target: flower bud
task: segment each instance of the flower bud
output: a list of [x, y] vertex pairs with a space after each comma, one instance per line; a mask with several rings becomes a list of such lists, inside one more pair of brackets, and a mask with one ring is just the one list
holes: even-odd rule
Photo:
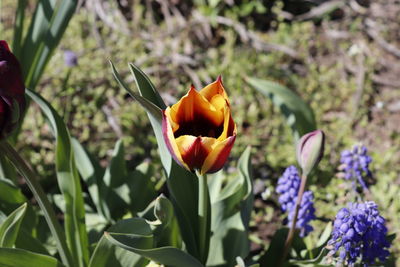
[[321, 159], [323, 155], [324, 149], [324, 142], [325, 138], [324, 133], [320, 130], [316, 130], [305, 135], [300, 139], [297, 145], [297, 159], [299, 164], [302, 169], [304, 175], [308, 175], [314, 167], [318, 164]]
[[10, 50], [6, 41], [1, 40], [0, 43], [0, 139], [1, 139], [9, 135], [14, 129], [22, 117], [23, 111], [25, 108], [25, 88], [22, 76], [22, 73], [20, 65], [17, 59]]

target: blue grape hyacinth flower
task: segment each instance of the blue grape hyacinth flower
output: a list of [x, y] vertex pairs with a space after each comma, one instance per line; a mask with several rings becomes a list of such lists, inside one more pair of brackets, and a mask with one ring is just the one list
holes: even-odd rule
[[341, 153], [341, 157], [340, 162], [342, 163], [341, 168], [344, 173], [344, 178], [348, 180], [352, 180], [354, 184], [357, 180], [363, 188], [366, 189], [368, 188], [364, 178], [371, 176], [371, 172], [368, 165], [372, 162], [372, 158], [368, 155], [368, 151], [366, 147], [361, 145], [355, 145], [352, 150], [346, 150]]
[[332, 232], [332, 236], [328, 243], [331, 249], [330, 256], [339, 253], [339, 263], [345, 264], [352, 267], [358, 260], [366, 266], [373, 264], [378, 260], [383, 262], [388, 257], [389, 253], [388, 249], [390, 245], [386, 239], [387, 229], [385, 225], [385, 219], [379, 214], [378, 207], [372, 200], [364, 203], [349, 203], [347, 207], [340, 210], [337, 214], [334, 223], [334, 227]]
[[64, 60], [65, 64], [69, 67], [74, 67], [78, 65], [78, 58], [75, 52], [74, 52], [70, 50], [66, 50], [65, 52], [64, 50]]
[[[279, 195], [279, 202], [281, 206], [282, 211], [288, 213], [288, 225], [290, 226], [294, 219], [295, 207], [301, 182], [301, 178], [299, 176], [297, 168], [294, 166], [289, 166], [284, 172], [282, 176], [279, 178], [277, 187], [276, 191]], [[313, 230], [313, 227], [308, 223], [315, 218], [315, 211], [313, 201], [313, 194], [311, 190], [304, 192], [297, 219], [296, 226], [300, 231], [300, 236], [303, 237], [307, 235]]]

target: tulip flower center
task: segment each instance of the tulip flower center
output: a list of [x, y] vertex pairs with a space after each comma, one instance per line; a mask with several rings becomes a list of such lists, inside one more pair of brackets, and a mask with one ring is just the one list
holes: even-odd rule
[[179, 124], [179, 129], [174, 133], [174, 137], [177, 138], [180, 136], [187, 135], [207, 137], [217, 138], [222, 134], [223, 130], [223, 124], [216, 126], [211, 122], [208, 120], [204, 118], [195, 118], [191, 121], [185, 122]]

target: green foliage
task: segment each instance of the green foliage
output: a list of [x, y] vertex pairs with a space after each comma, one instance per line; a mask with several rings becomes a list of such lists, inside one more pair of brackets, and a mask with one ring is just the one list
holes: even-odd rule
[[283, 113], [286, 118], [286, 122], [291, 128], [293, 132], [294, 139], [297, 140], [303, 135], [312, 131], [316, 129], [316, 124], [313, 112], [311, 108], [298, 96], [287, 88], [277, 83], [269, 81], [252, 78], [247, 78], [248, 83], [264, 95], [268, 97], [272, 100], [273, 104], [280, 108], [281, 112]]
[[39, 95], [28, 89], [27, 93], [31, 99], [37, 103], [40, 107], [48, 120], [56, 139], [56, 168], [58, 184], [65, 201], [65, 226], [67, 241], [73, 256], [79, 266], [83, 266], [87, 265], [89, 259], [88, 244], [85, 222], [85, 214], [83, 196], [78, 173], [76, 167], [69, 133], [64, 123], [61, 118], [48, 102]]
[[13, 212], [4, 220], [0, 226], [0, 247], [10, 248], [14, 246], [16, 240], [20, 229], [20, 226], [25, 214], [27, 206], [26, 202], [25, 204], [24, 204]]
[[24, 26], [24, 14], [27, 3], [27, 0], [19, 0], [16, 16], [17, 19], [14, 30], [14, 34], [13, 51], [20, 60], [25, 78], [25, 85], [32, 90], [35, 88], [51, 56], [58, 44], [66, 29], [68, 24], [74, 13], [78, 3], [78, 0], [42, 0], [38, 1], [28, 32], [25, 35], [24, 41], [22, 41]]
[[23, 267], [30, 266], [53, 267], [62, 267], [65, 266], [56, 259], [52, 257], [40, 254], [30, 252], [30, 251], [19, 249], [4, 248], [0, 248], [0, 265], [6, 267]]
[[[295, 59], [278, 51], [260, 51], [243, 41], [235, 28], [212, 21], [209, 26], [203, 17], [205, 28], [209, 27], [213, 35], [211, 42], [196, 39], [197, 35], [190, 32], [196, 22], [187, 20], [187, 26], [171, 33], [165, 20], [153, 20], [151, 14], [159, 10], [150, 10], [135, 0], [133, 21], [128, 21], [130, 33], [124, 34], [103, 22], [87, 8], [80, 8], [67, 28], [59, 50], [54, 49], [52, 60], [37, 60], [50, 63], [40, 84], [40, 91], [64, 119], [71, 133], [78, 139], [72, 141], [76, 166], [84, 182], [85, 220], [92, 249], [96, 243], [106, 243], [104, 250], [97, 251], [99, 256], [112, 251], [107, 263], [101, 260], [91, 262], [91, 266], [136, 266], [145, 266], [147, 261], [136, 254], [111, 244], [102, 234], [109, 225], [131, 215], [154, 219], [152, 199], [157, 195], [164, 180], [157, 160], [156, 139], [151, 133], [150, 124], [139, 106], [126, 104], [126, 95], [107, 74], [109, 57], [117, 65], [121, 62], [134, 62], [153, 76], [154, 87], [169, 96], [186, 90], [195, 79], [184, 71], [186, 66], [170, 60], [176, 53], [195, 60], [189, 67], [203, 84], [222, 73], [232, 104], [232, 110], [239, 134], [231, 158], [238, 158], [247, 145], [253, 145], [253, 166], [256, 179], [268, 177], [268, 181], [260, 181], [272, 186], [284, 167], [295, 162], [292, 142], [293, 134], [271, 99], [260, 97], [243, 77], [252, 76], [279, 82], [291, 89], [314, 111], [316, 120], [322, 123], [328, 139], [327, 153], [321, 163], [322, 172], [315, 173], [310, 186], [315, 195], [318, 220], [314, 222], [315, 232], [309, 238], [306, 254], [294, 252], [298, 258], [291, 263], [303, 264], [312, 263], [311, 256], [323, 255], [308, 248], [319, 248], [319, 235], [340, 207], [344, 206], [348, 198], [348, 192], [342, 180], [334, 177], [340, 150], [357, 141], [363, 141], [372, 149], [377, 183], [371, 187], [371, 193], [387, 221], [391, 231], [399, 230], [399, 189], [395, 186], [399, 173], [397, 148], [400, 141], [396, 126], [396, 113], [386, 108], [397, 99], [396, 92], [373, 81], [373, 77], [385, 71], [378, 67], [377, 62], [385, 59], [371, 40], [362, 37], [366, 27], [361, 17], [353, 18], [347, 9], [345, 18], [333, 21], [325, 16], [317, 24], [312, 21], [294, 21], [285, 24], [288, 6], [282, 1], [274, 2], [271, 29], [266, 32], [255, 32], [262, 41], [284, 47], [294, 48], [299, 56]], [[53, 136], [35, 109], [31, 109], [17, 148], [40, 174], [42, 185], [58, 207], [61, 201], [53, 196], [58, 193], [53, 167], [54, 163]], [[225, 16], [251, 29], [260, 24], [254, 14], [261, 14], [269, 20], [271, 10], [265, 1], [243, 1], [232, 6], [225, 1], [196, 1], [192, 9], [210, 17]], [[34, 203], [28, 207], [15, 247], [55, 256], [54, 241], [49, 235], [42, 216]], [[12, 167], [0, 155], [2, 178], [11, 178], [0, 180], [0, 206], [2, 219], [31, 197], [25, 185], [20, 183]], [[3, 37], [7, 39], [14, 34], [13, 50], [17, 55], [21, 55], [24, 38], [30, 29], [28, 25], [31, 5], [24, 6], [30, 1], [19, 0], [14, 32], [9, 31], [7, 8], [3, 8], [1, 29]], [[353, 96], [357, 89], [357, 81], [350, 69], [359, 56], [347, 53], [358, 43], [365, 45], [368, 54], [373, 53], [364, 64], [366, 71], [363, 95], [359, 107], [353, 106]], [[126, 165], [125, 186], [104, 189], [103, 178], [107, 168], [111, 175], [112, 148], [118, 140], [123, 140], [115, 147], [116, 152], [124, 144], [124, 156], [120, 156], [118, 166]], [[196, 224], [189, 221], [196, 218], [197, 209], [194, 205], [173, 203], [177, 213], [181, 212], [180, 227], [187, 242], [196, 250]], [[180, 177], [174, 177], [177, 188], [169, 199], [186, 200], [185, 193], [196, 194], [197, 178], [188, 181], [180, 176], [186, 173], [174, 172]], [[209, 179], [211, 201], [217, 198], [221, 188], [236, 180], [235, 175], [221, 173]], [[261, 219], [271, 231], [279, 227], [280, 221], [276, 219], [277, 208], [269, 203], [275, 200], [273, 192], [267, 203], [270, 212]], [[62, 49], [76, 50], [79, 55], [79, 66], [73, 69], [63, 68]], [[122, 134], [112, 128], [102, 107], [111, 107], [111, 118], [116, 119]], [[161, 153], [162, 166], [173, 173], [173, 162], [167, 153]], [[340, 33], [350, 31], [352, 38], [329, 38], [338, 28]], [[138, 81], [144, 77], [136, 67], [130, 66]], [[270, 243], [270, 233], [259, 242], [266, 248]], [[396, 238], [393, 251], [397, 253], [400, 242]], [[151, 98], [152, 90], [144, 90], [144, 97]], [[108, 176], [111, 185], [121, 178]], [[121, 79], [127, 80], [128, 71], [122, 71]], [[30, 77], [41, 76], [39, 67]], [[153, 159], [150, 164], [141, 164], [143, 159]], [[164, 104], [155, 100], [155, 104], [162, 110]], [[108, 191], [107, 202], [101, 192]], [[29, 228], [23, 226], [27, 221], [32, 222]], [[257, 213], [262, 214], [266, 208], [257, 209]], [[381, 110], [375, 103], [384, 103]], [[121, 211], [113, 208], [120, 203]], [[261, 224], [253, 218], [253, 225]], [[342, 58], [350, 59], [345, 65]], [[150, 47], [157, 47], [155, 54]], [[35, 15], [35, 24], [40, 16]], [[36, 214], [32, 219], [29, 212]], [[290, 126], [296, 126], [295, 119]]]
[[[252, 176], [250, 162], [250, 146], [243, 153], [239, 159], [237, 168], [238, 172], [236, 176], [226, 179], [221, 175], [218, 177], [212, 177], [213, 181], [210, 187], [215, 192], [212, 201], [212, 215], [211, 230], [213, 233], [210, 244], [211, 249], [207, 264], [210, 266], [233, 266], [238, 256], [244, 258], [250, 253], [250, 245], [248, 237], [248, 227], [250, 219], [250, 215], [253, 207], [252, 180]], [[214, 181], [218, 179], [221, 181]]]

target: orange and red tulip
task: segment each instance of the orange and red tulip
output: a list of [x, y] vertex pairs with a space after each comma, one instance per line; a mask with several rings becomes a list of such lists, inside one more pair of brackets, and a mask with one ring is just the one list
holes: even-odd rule
[[230, 104], [220, 77], [216, 81], [208, 85], [199, 92], [192, 86], [187, 94], [184, 96], [175, 104], [163, 111], [163, 117], [162, 126], [164, 139], [171, 154], [177, 163], [191, 171], [199, 170], [201, 174], [208, 173], [214, 173], [222, 168], [228, 157], [234, 143], [236, 136], [236, 126], [231, 115]]

